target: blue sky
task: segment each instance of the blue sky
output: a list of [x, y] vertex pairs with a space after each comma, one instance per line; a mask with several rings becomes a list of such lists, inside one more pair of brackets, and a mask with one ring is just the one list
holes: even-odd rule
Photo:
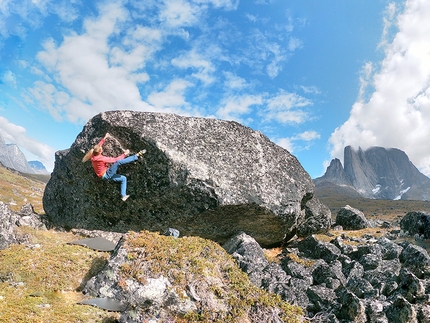
[[423, 0], [390, 1], [386, 0], [246, 0], [176, 0], [116, 1], [0, 0], [0, 135], [9, 143], [16, 143], [30, 160], [40, 160], [52, 171], [55, 151], [69, 148], [89, 118], [103, 111], [128, 109], [142, 111], [170, 112], [190, 116], [211, 117], [237, 121], [263, 133], [297, 157], [305, 169], [313, 178], [321, 176], [332, 158], [343, 158], [343, 148], [348, 145], [365, 149], [371, 146], [395, 147], [404, 150], [416, 166], [426, 175], [430, 175], [430, 28], [430, 2]]

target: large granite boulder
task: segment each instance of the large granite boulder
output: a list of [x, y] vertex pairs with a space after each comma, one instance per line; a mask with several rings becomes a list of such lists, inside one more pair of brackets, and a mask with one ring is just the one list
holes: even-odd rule
[[[314, 185], [309, 175], [294, 156], [281, 147], [276, 145], [261, 133], [237, 123], [213, 119], [184, 117], [179, 115], [125, 111], [113, 111], [99, 114], [87, 123], [70, 148], [56, 153], [55, 166], [43, 198], [44, 208], [48, 217], [55, 225], [67, 228], [80, 228], [124, 232], [131, 230], [165, 231], [169, 226], [178, 229], [182, 235], [196, 235], [223, 243], [236, 234], [242, 231], [252, 236], [263, 246], [278, 244], [294, 235], [305, 218], [309, 221], [313, 211], [318, 223], [330, 223], [321, 219], [330, 217], [330, 212], [313, 196]], [[82, 163], [82, 156], [107, 133], [111, 134], [103, 146], [105, 155], [117, 156], [126, 148], [133, 152], [148, 150], [141, 161], [119, 167], [119, 172], [128, 178], [128, 193], [132, 196], [125, 202], [121, 201], [118, 185], [100, 180], [93, 172], [90, 162]]]

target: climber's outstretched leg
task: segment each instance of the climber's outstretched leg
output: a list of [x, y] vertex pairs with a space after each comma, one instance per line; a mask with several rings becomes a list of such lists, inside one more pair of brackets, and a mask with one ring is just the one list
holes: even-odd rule
[[122, 200], [124, 201], [128, 199], [129, 195], [126, 194], [127, 184], [127, 178], [123, 175], [121, 175], [117, 174], [118, 167], [135, 161], [139, 159], [146, 151], [147, 150], [142, 150], [136, 154], [117, 161], [111, 165], [103, 176], [102, 178], [106, 180], [111, 180], [115, 182], [120, 182], [121, 186], [121, 192]]

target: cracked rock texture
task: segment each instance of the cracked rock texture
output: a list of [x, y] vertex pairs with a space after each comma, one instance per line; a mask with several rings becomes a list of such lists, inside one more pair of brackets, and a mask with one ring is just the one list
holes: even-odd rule
[[[330, 210], [313, 197], [314, 187], [312, 180], [296, 158], [283, 148], [276, 145], [261, 133], [237, 123], [213, 119], [184, 117], [178, 115], [127, 111], [103, 112], [89, 120], [70, 148], [56, 153], [55, 167], [43, 197], [44, 208], [48, 217], [55, 225], [67, 228], [78, 228], [121, 232], [145, 230], [164, 232], [169, 226], [178, 229], [182, 235], [195, 235], [223, 243], [236, 234], [243, 231], [252, 236], [263, 246], [275, 245], [291, 238], [300, 229], [308, 234], [326, 230], [330, 227]], [[82, 158], [107, 132], [113, 136], [104, 143], [104, 155], [117, 157], [125, 148], [134, 153], [146, 148], [147, 153], [137, 162], [119, 167], [119, 173], [128, 177], [128, 193], [132, 196], [124, 203], [120, 197], [118, 184], [105, 182], [96, 177], [89, 162], [81, 163]], [[303, 222], [312, 224], [311, 228], [303, 227]]]

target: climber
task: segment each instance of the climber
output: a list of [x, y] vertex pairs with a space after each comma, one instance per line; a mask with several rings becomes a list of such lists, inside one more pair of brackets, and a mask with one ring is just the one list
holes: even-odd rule
[[125, 201], [130, 197], [126, 194], [127, 182], [127, 178], [123, 175], [117, 174], [117, 170], [119, 166], [130, 163], [137, 160], [147, 151], [145, 150], [140, 151], [134, 155], [128, 156], [130, 152], [127, 148], [120, 156], [116, 157], [109, 157], [101, 155], [103, 151], [102, 147], [106, 139], [110, 137], [110, 133], [106, 133], [106, 134], [100, 141], [100, 142], [87, 152], [87, 154], [83, 157], [82, 162], [85, 162], [91, 159], [92, 165], [96, 175], [104, 180], [117, 182], [121, 182], [121, 192], [122, 200]]

